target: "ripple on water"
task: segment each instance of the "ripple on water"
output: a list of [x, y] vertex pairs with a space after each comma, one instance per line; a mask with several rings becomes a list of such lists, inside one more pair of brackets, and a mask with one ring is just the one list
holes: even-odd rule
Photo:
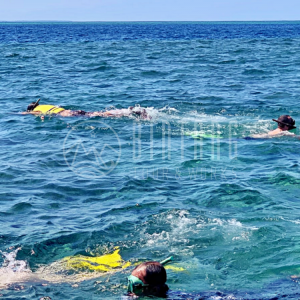
[[[168, 281], [172, 291], [200, 292], [208, 299], [210, 290], [222, 290], [226, 296], [212, 291], [211, 297], [251, 299], [265, 299], [290, 297], [297, 298], [293, 282], [276, 285], [277, 281], [299, 273], [299, 184], [298, 140], [293, 138], [246, 140], [242, 137], [265, 133], [277, 126], [271, 119], [289, 113], [299, 122], [298, 80], [299, 58], [299, 23], [169, 23], [21, 24], [0, 24], [0, 65], [1, 131], [0, 135], [1, 189], [0, 250], [7, 252], [10, 247], [22, 246], [16, 259], [28, 261], [32, 271], [48, 266], [67, 256], [79, 254], [92, 256], [112, 252], [116, 245], [126, 261], [161, 260], [172, 254], [175, 258], [174, 265], [187, 270], [183, 272], [168, 271]], [[12, 113], [24, 111], [29, 103], [39, 98], [42, 102], [62, 106], [67, 109], [101, 110], [139, 105], [147, 107], [152, 119], [146, 122], [135, 118], [93, 119], [112, 127], [120, 137], [122, 149], [120, 161], [112, 173], [102, 178], [82, 178], [71, 170], [63, 157], [63, 142], [69, 131], [76, 128], [76, 134], [91, 147], [91, 126], [79, 125], [83, 119], [48, 116], [44, 119]], [[53, 299], [74, 299], [99, 297], [118, 300], [124, 292], [123, 284], [130, 269], [120, 273], [108, 274], [96, 281], [90, 280], [74, 288], [67, 284], [38, 285], [32, 282], [23, 289], [18, 285], [0, 293], [7, 299], [25, 298], [36, 299], [48, 295]], [[189, 133], [193, 131], [222, 136], [221, 140], [195, 139], [182, 134], [182, 130]], [[101, 127], [96, 129], [104, 132], [97, 138], [112, 143], [111, 135]], [[225, 288], [233, 292], [226, 294]]]

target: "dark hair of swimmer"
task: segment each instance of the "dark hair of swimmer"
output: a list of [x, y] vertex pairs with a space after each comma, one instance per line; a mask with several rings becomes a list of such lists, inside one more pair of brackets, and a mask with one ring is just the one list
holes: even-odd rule
[[282, 129], [286, 126], [288, 127], [288, 130], [294, 129], [296, 128], [295, 124], [295, 120], [288, 115], [283, 115], [279, 117], [278, 120], [274, 119], [271, 119], [274, 121], [278, 123], [278, 127]]
[[144, 108], [130, 106], [129, 109], [132, 113], [134, 115], [142, 118], [143, 119], [147, 119], [147, 118], [151, 119], [151, 116], [149, 116]]
[[40, 99], [39, 98], [36, 102], [32, 102], [32, 103], [28, 105], [27, 110], [28, 111], [33, 111], [39, 104]]
[[[165, 284], [167, 280], [167, 276], [166, 271], [162, 264], [158, 262], [150, 261], [152, 262], [146, 262], [139, 265], [133, 270], [130, 277], [132, 277], [140, 280], [142, 284], [140, 285], [132, 285], [131, 292], [136, 295], [163, 297], [166, 297], [166, 294], [169, 289], [167, 285]], [[129, 284], [130, 286], [130, 281]]]

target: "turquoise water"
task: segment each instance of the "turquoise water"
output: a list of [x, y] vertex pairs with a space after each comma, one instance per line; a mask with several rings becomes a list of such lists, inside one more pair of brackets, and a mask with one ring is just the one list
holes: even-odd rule
[[[0, 93], [2, 108], [0, 115], [1, 128], [0, 251], [12, 254], [19, 247], [15, 260], [26, 262], [33, 273], [45, 266], [48, 273], [58, 273], [68, 278], [68, 272], [48, 267], [67, 256], [81, 254], [92, 256], [111, 253], [117, 245], [124, 260], [132, 262], [139, 260], [161, 260], [173, 254], [176, 261], [174, 266], [186, 269], [182, 271], [168, 270], [168, 283], [171, 290], [170, 299], [228, 298], [245, 299], [298, 298], [298, 283], [289, 276], [300, 275], [299, 244], [299, 140], [291, 137], [251, 140], [242, 139], [253, 134], [264, 133], [276, 127], [272, 119], [288, 113], [299, 123], [300, 65], [300, 22], [273, 23], [120, 23], [0, 24]], [[130, 268], [78, 283], [58, 282], [43, 285], [37, 281], [16, 283], [0, 291], [3, 299], [38, 299], [43, 296], [59, 299], [120, 299], [126, 291], [126, 277], [130, 272]], [[37, 117], [21, 114], [29, 103], [40, 98], [42, 104], [56, 104], [68, 109], [94, 111], [133, 106], [144, 106], [153, 119], [144, 121], [134, 117], [114, 118], [85, 118]], [[194, 131], [217, 137], [195, 139], [189, 135]]]

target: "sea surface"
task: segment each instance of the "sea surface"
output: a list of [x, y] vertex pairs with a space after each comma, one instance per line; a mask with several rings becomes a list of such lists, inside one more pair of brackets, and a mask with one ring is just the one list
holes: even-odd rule
[[[123, 260], [132, 264], [148, 260], [162, 260], [170, 256], [175, 257], [168, 272], [169, 299], [300, 299], [299, 281], [291, 276], [300, 275], [300, 210], [299, 139], [289, 135], [278, 138], [244, 139], [255, 134], [263, 134], [277, 127], [272, 119], [289, 113], [300, 125], [300, 22], [137, 22], [133, 23], [0, 23], [0, 184], [0, 249], [2, 253], [0, 275], [0, 299], [39, 299], [47, 296], [53, 299], [121, 299], [126, 292], [127, 278], [133, 267], [118, 269], [102, 274], [80, 269], [67, 271], [58, 263], [66, 257], [80, 255], [91, 257], [112, 253], [118, 246]], [[137, 106], [145, 107], [152, 119], [144, 120], [136, 116], [116, 118], [99, 118], [47, 116], [43, 118], [22, 114], [28, 104], [40, 98], [42, 104], [51, 104], [74, 110], [99, 111]], [[36, 275], [36, 279], [21, 279], [23, 273]], [[41, 281], [42, 273], [50, 280]], [[72, 281], [74, 273], [78, 280]]]

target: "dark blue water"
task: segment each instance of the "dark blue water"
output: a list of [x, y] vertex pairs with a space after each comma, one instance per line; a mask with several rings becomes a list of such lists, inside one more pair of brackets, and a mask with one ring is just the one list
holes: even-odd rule
[[[175, 260], [168, 272], [168, 283], [171, 290], [170, 299], [192, 299], [220, 297], [224, 299], [296, 299], [299, 292], [297, 279], [291, 279], [291, 275], [300, 275], [299, 244], [299, 139], [287, 136], [269, 139], [245, 140], [247, 136], [266, 133], [277, 126], [271, 119], [289, 113], [299, 125], [300, 63], [300, 22], [295, 22], [167, 23], [0, 23], [0, 95], [1, 101], [0, 168], [0, 251], [12, 254], [20, 247], [14, 260], [26, 262], [37, 278], [20, 282], [10, 274], [13, 283], [0, 292], [4, 299], [38, 299], [44, 295], [55, 299], [119, 299], [126, 291], [126, 280], [131, 268], [105, 274], [91, 274], [95, 278], [85, 280], [81, 270], [72, 270], [79, 278], [75, 286], [73, 278], [60, 262], [66, 257], [76, 255], [99, 256], [113, 252], [117, 245], [124, 261], [161, 260], [173, 254]], [[136, 117], [110, 118], [67, 118], [48, 116], [44, 118], [21, 114], [29, 103], [38, 99], [44, 104], [60, 105], [67, 109], [95, 111], [133, 106], [145, 106], [152, 120], [142, 120]], [[8, 278], [3, 267], [0, 271], [0, 279]], [[52, 281], [43, 286], [38, 278]]]
[[64, 23], [0, 23], [0, 41], [6, 43], [42, 43], [59, 42], [63, 43], [70, 42], [93, 42], [117, 40], [189, 40], [202, 39], [206, 40], [233, 39], [237, 38], [241, 39], [272, 38], [298, 38], [300, 35], [300, 22], [131, 22], [113, 22], [78, 23], [66, 22]]

